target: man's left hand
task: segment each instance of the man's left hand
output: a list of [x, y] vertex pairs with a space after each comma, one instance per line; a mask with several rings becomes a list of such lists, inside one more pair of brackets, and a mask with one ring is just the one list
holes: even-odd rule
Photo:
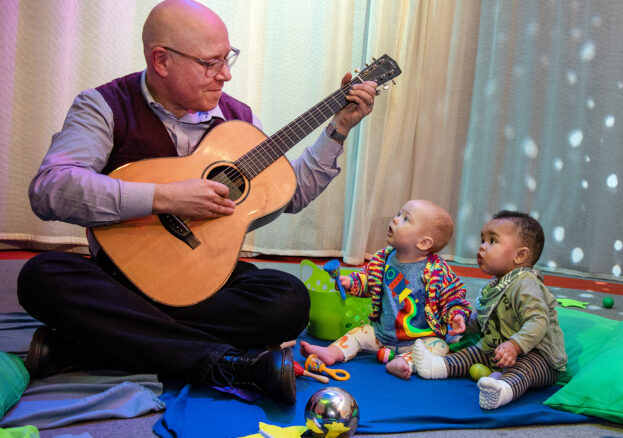
[[[345, 135], [366, 116], [372, 112], [373, 108], [377, 84], [371, 80], [363, 83], [354, 85], [345, 99], [350, 103], [336, 113], [333, 119], [338, 133]], [[342, 80], [342, 86], [346, 85], [352, 80], [352, 73], [347, 73]]]

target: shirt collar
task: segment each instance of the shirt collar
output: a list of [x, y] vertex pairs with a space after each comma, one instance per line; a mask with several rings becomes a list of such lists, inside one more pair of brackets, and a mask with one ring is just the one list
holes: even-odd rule
[[144, 70], [141, 75], [141, 91], [150, 108], [157, 114], [168, 118], [172, 118], [180, 122], [192, 124], [204, 123], [210, 120], [214, 117], [225, 119], [221, 110], [218, 104], [213, 110], [193, 113], [188, 113], [179, 119], [178, 119], [168, 110], [159, 103], [155, 101], [146, 84], [146, 71]]

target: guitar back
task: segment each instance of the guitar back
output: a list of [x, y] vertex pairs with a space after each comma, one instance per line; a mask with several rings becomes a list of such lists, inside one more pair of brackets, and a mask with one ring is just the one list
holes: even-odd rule
[[[174, 306], [191, 305], [208, 298], [222, 287], [235, 267], [247, 231], [276, 218], [293, 196], [296, 188], [296, 179], [289, 161], [283, 155], [250, 180], [237, 172], [236, 184], [240, 184], [240, 191], [230, 187], [230, 197], [236, 204], [233, 215], [207, 220], [195, 220], [184, 223], [195, 239], [194, 246], [167, 229], [158, 214], [106, 226], [94, 227], [92, 231], [98, 243], [124, 275], [146, 295], [157, 301]], [[217, 126], [205, 137], [192, 154], [182, 157], [148, 159], [127, 164], [112, 172], [109, 176], [126, 181], [139, 182], [166, 183], [188, 179], [208, 177], [220, 181], [220, 177], [212, 178], [211, 174], [216, 169], [235, 170], [234, 162], [266, 139], [265, 135], [253, 125], [240, 121], [230, 121]]]

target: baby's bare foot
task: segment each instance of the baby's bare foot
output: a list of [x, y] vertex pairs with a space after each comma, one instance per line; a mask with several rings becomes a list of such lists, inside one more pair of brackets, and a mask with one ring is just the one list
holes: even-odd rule
[[344, 360], [344, 356], [342, 352], [336, 347], [331, 346], [326, 347], [310, 344], [302, 340], [300, 343], [301, 344], [300, 351], [303, 356], [307, 357], [311, 354], [315, 354], [322, 362], [329, 366]]
[[397, 357], [392, 360], [386, 364], [386, 369], [389, 373], [398, 377], [406, 380], [410, 378], [412, 373], [411, 368], [409, 364], [405, 359], [401, 357]]

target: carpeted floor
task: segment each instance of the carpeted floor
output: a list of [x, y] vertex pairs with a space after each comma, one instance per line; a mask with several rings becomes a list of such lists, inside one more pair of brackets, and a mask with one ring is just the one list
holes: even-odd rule
[[[551, 438], [566, 437], [623, 437], [623, 426], [610, 423], [596, 423], [594, 424], [565, 425], [507, 428], [488, 430], [451, 430], [396, 434], [364, 435], [369, 437], [376, 436], [385, 438], [428, 437], [454, 437], [458, 434], [462, 436], [486, 438], [502, 436], [525, 437], [540, 437], [547, 436]], [[557, 298], [567, 298], [587, 303], [586, 308], [578, 308], [579, 311], [592, 313], [612, 319], [623, 320], [623, 284], [566, 277], [546, 276], [546, 283]], [[127, 420], [111, 420], [76, 424], [72, 426], [40, 431], [40, 437], [47, 438], [66, 436], [90, 436], [94, 438], [125, 437], [153, 437], [152, 426], [160, 418], [160, 413]], [[9, 255], [0, 253], [0, 313], [24, 311], [17, 302], [16, 291], [16, 281], [19, 270], [30, 254], [13, 252]], [[456, 270], [464, 280], [468, 293], [468, 299], [473, 302], [479, 289], [486, 281], [477, 268], [471, 267], [457, 266]], [[270, 260], [254, 260], [263, 267], [269, 267], [282, 270], [300, 277], [300, 265], [289, 258], [287, 263], [274, 258]], [[605, 296], [611, 296], [615, 301], [614, 307], [610, 309], [603, 308], [602, 301]]]

